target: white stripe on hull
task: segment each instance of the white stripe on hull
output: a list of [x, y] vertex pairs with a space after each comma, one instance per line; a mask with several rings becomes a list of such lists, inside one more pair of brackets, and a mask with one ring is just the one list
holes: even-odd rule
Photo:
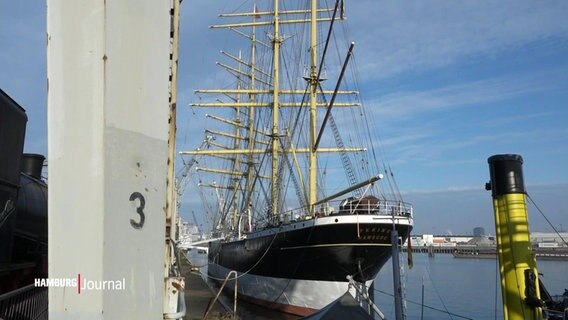
[[256, 230], [247, 234], [246, 237], [251, 238], [261, 237], [283, 232], [302, 229], [317, 226], [321, 226], [339, 224], [352, 224], [356, 225], [361, 224], [371, 224], [391, 226], [392, 224], [409, 226], [413, 226], [413, 218], [410, 216], [395, 216], [393, 221], [392, 216], [382, 215], [358, 215], [352, 214], [350, 215], [339, 215], [329, 216], [311, 219], [284, 224], [279, 227], [271, 228], [264, 230]]
[[[318, 281], [312, 280], [287, 279], [261, 276], [240, 273], [237, 284], [237, 288], [239, 295], [247, 297], [252, 302], [290, 313], [304, 316], [309, 314], [324, 307], [345, 293], [349, 288], [349, 282]], [[230, 270], [216, 264], [210, 263], [208, 267], [209, 276], [223, 280]], [[230, 281], [230, 285], [231, 291], [234, 287], [232, 281]], [[366, 286], [370, 286], [372, 281], [368, 281]], [[355, 295], [353, 288], [351, 294]]]

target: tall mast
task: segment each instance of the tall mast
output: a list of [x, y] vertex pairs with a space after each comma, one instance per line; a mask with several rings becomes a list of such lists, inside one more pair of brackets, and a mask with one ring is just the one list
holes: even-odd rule
[[274, 0], [274, 24], [273, 47], [273, 116], [272, 139], [272, 160], [271, 199], [272, 203], [271, 210], [272, 215], [278, 214], [279, 202], [278, 170], [279, 128], [279, 64], [281, 40], [279, 32], [279, 0]]
[[[240, 177], [236, 176], [231, 177], [233, 185], [231, 207], [232, 205], [232, 219], [233, 227], [236, 228], [238, 227], [238, 206], [237, 202], [238, 198], [238, 188]], [[234, 130], [235, 138], [233, 144], [234, 148], [239, 149], [241, 136], [240, 137], [241, 130], [241, 126], [235, 126]], [[236, 171], [240, 171], [240, 155], [235, 155], [234, 157], [233, 170]], [[241, 108], [237, 106], [236, 108], [236, 121], [240, 124], [241, 112]], [[242, 82], [240, 74], [237, 78], [237, 90], [239, 91], [241, 88]], [[240, 103], [241, 95], [237, 93], [235, 101], [238, 105], [239, 101]], [[242, 59], [242, 55], [239, 49], [239, 61], [243, 60]], [[238, 64], [238, 70], [241, 71], [241, 61]]]
[[[180, 154], [205, 155], [219, 157], [235, 154], [246, 155], [247, 169], [244, 173], [245, 183], [245, 195], [239, 207], [243, 211], [251, 208], [254, 190], [258, 186], [255, 182], [259, 171], [254, 162], [258, 155], [266, 154], [271, 158], [269, 163], [265, 163], [271, 172], [267, 178], [271, 180], [270, 190], [266, 192], [269, 199], [268, 210], [273, 215], [278, 214], [282, 203], [282, 186], [280, 182], [282, 176], [281, 155], [289, 150], [294, 158], [299, 153], [305, 154], [309, 173], [307, 175], [306, 184], [300, 183], [304, 195], [300, 197], [307, 201], [301, 201], [302, 206], [307, 204], [307, 213], [313, 215], [317, 201], [317, 187], [318, 153], [361, 152], [365, 148], [329, 148], [317, 147], [317, 108], [329, 108], [328, 104], [317, 97], [328, 95], [356, 95], [357, 91], [322, 90], [319, 85], [320, 69], [317, 48], [317, 22], [333, 21], [333, 18], [318, 17], [319, 13], [334, 12], [334, 9], [318, 9], [318, 0], [310, 0], [310, 8], [295, 10], [279, 10], [279, 0], [273, 0], [273, 11], [258, 11], [255, 5], [254, 12], [221, 14], [224, 18], [252, 17], [251, 21], [247, 22], [212, 25], [211, 28], [227, 28], [252, 41], [251, 58], [249, 64], [238, 57], [221, 52], [231, 59], [248, 66], [250, 73], [244, 71], [239, 68], [217, 63], [235, 77], [246, 76], [251, 80], [246, 89], [242, 86], [236, 89], [200, 89], [195, 92], [211, 94], [248, 94], [248, 101], [227, 101], [204, 102], [190, 104], [194, 106], [213, 108], [245, 108], [249, 110], [248, 123], [232, 122], [227, 120], [223, 122], [249, 130], [248, 136], [241, 135], [240, 139], [248, 141], [248, 145], [241, 148], [219, 147], [215, 149], [184, 151]], [[308, 86], [307, 90], [299, 90], [281, 87], [280, 69], [281, 47], [284, 39], [281, 34], [281, 27], [291, 24], [310, 24], [309, 62], [309, 74], [304, 77]], [[306, 146], [285, 146], [280, 140], [280, 108], [290, 108], [305, 107], [304, 102], [299, 102], [295, 97], [304, 98], [306, 94], [309, 105], [307, 127], [303, 129], [308, 139]], [[257, 43], [272, 50], [272, 70], [266, 72], [256, 65]], [[256, 112], [267, 112], [271, 107], [272, 117], [270, 127], [263, 131], [256, 128]], [[256, 26], [274, 27], [270, 35], [270, 44], [257, 40]], [[352, 102], [334, 103], [334, 107], [352, 107], [360, 105]], [[252, 26], [252, 35], [246, 34], [238, 29]], [[256, 139], [256, 134], [271, 138], [268, 142]], [[258, 21], [260, 16], [272, 16], [272, 21]], [[257, 143], [268, 145], [268, 152], [263, 146], [257, 147]], [[280, 96], [285, 97], [285, 101], [280, 101]], [[260, 98], [268, 95], [272, 97], [264, 99]], [[264, 80], [264, 75], [271, 80]], [[304, 15], [300, 19], [297, 15]], [[256, 88], [259, 84], [263, 88]], [[257, 72], [262, 75], [257, 77]], [[214, 133], [226, 136], [226, 134]]]
[[[251, 202], [253, 189], [254, 173], [255, 173], [252, 153], [247, 153], [247, 171], [246, 190], [244, 206], [240, 209], [246, 211], [249, 209]], [[254, 24], [256, 21], [256, 15], [253, 15], [253, 22], [251, 39], [252, 43], [251, 49], [250, 72], [250, 89], [254, 92], [255, 88], [256, 58], [256, 27]], [[254, 120], [254, 107], [251, 105], [248, 109], [248, 149], [251, 150], [255, 148], [254, 131], [255, 133]], [[249, 93], [249, 101], [254, 104], [256, 97], [255, 93]], [[253, 10], [255, 14], [257, 10], [256, 4]]]
[[317, 153], [314, 146], [316, 141], [317, 133], [317, 88], [319, 79], [317, 79], [318, 75], [317, 66], [317, 0], [311, 0], [311, 14], [310, 27], [311, 31], [310, 52], [310, 76], [309, 80], [310, 92], [310, 131], [309, 139], [310, 143], [309, 164], [309, 176], [308, 209], [310, 214], [314, 214], [314, 204], [317, 200]]

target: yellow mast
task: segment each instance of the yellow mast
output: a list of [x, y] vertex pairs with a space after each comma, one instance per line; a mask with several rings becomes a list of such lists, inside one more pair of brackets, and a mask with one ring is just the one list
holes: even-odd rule
[[274, 0], [274, 17], [273, 54], [273, 105], [272, 150], [272, 174], [271, 197], [272, 204], [271, 205], [271, 211], [272, 215], [277, 215], [279, 206], [278, 169], [279, 137], [278, 139], [279, 131], [279, 64], [281, 40], [279, 32], [279, 0]]
[[[217, 155], [240, 154], [262, 154], [266, 153], [266, 149], [231, 149], [225, 146], [220, 145], [210, 141], [210, 145], [219, 147], [225, 149], [221, 150], [199, 150], [181, 151], [180, 154], [185, 155]], [[326, 153], [349, 152], [362, 152], [367, 150], [364, 148], [341, 148], [343, 149], [335, 148], [318, 148], [318, 153]], [[296, 147], [294, 150], [295, 153], [310, 153], [312, 148], [300, 148]], [[278, 152], [283, 152], [283, 148], [279, 148]]]
[[[238, 197], [238, 192], [233, 192], [231, 205], [233, 206], [233, 212], [232, 216], [233, 220], [233, 228], [238, 228], [238, 207], [237, 203]], [[238, 149], [240, 145], [240, 139], [244, 139], [240, 135], [241, 130], [239, 126], [235, 126], [234, 129], [235, 135], [233, 144], [235, 149]], [[240, 162], [239, 155], [234, 157], [233, 170], [240, 171]], [[232, 176], [231, 178], [233, 181], [233, 186], [234, 190], [238, 190], [239, 180], [238, 176]], [[239, 76], [237, 79], [237, 90], [241, 90], [241, 80]], [[240, 119], [240, 114], [241, 112], [240, 107], [236, 107], [236, 111], [237, 119]], [[241, 71], [241, 51], [239, 51], [239, 57], [238, 70]], [[237, 94], [235, 102], [239, 103], [240, 101], [241, 95]]]
[[[207, 107], [228, 107], [230, 108], [246, 106], [261, 107], [273, 107], [273, 104], [266, 102], [242, 102], [238, 103], [232, 102], [217, 102], [213, 103], [194, 103], [190, 106]], [[279, 107], [303, 107], [304, 105], [300, 102], [279, 102]], [[360, 106], [360, 103], [351, 103], [335, 103], [333, 106], [335, 107], [349, 107]], [[320, 102], [316, 103], [316, 107], [323, 107], [327, 108], [328, 104], [324, 102]]]
[[310, 132], [309, 139], [310, 143], [309, 166], [308, 206], [309, 215], [314, 215], [314, 204], [317, 200], [317, 153], [314, 148], [317, 136], [317, 91], [319, 79], [317, 79], [318, 75], [317, 64], [317, 0], [311, 0], [311, 15], [310, 28], [311, 32], [310, 49], [310, 76], [309, 80], [310, 90]]
[[488, 159], [490, 170], [491, 182], [487, 185], [487, 189], [492, 190], [500, 271], [503, 307], [503, 315], [505, 320], [517, 320], [527, 319], [531, 320], [542, 319], [542, 303], [540, 299], [538, 275], [535, 257], [532, 253], [526, 208], [525, 191], [522, 170], [523, 158], [519, 155], [494, 155]]
[[[249, 101], [253, 104], [256, 98], [255, 90], [256, 70], [256, 26], [253, 26], [251, 38], [252, 42], [251, 50], [250, 73], [250, 86]], [[246, 191], [246, 195], [244, 205], [242, 208], [246, 210], [251, 206], [251, 201], [253, 189], [253, 182], [255, 170], [254, 171], [253, 153], [247, 153], [247, 170]], [[254, 126], [254, 119], [255, 121], [254, 113], [255, 111], [253, 106], [251, 105], [248, 110], [248, 149], [251, 150], [255, 148], [255, 134], [256, 130]], [[253, 15], [253, 23], [256, 22], [256, 15]], [[257, 11], [256, 4], [253, 11]]]
[[[268, 94], [272, 92], [270, 90], [262, 89], [258, 90], [252, 89], [243, 89], [239, 90], [233, 89], [199, 89], [194, 91], [196, 93], [214, 93], [243, 94]], [[356, 95], [360, 92], [354, 90], [344, 91], [338, 91], [336, 92], [332, 90], [320, 90], [318, 94], [326, 94], [330, 95], [335, 93], [338, 94], [347, 94]], [[279, 90], [279, 94], [284, 95], [302, 95], [306, 92], [303, 90]], [[196, 103], [191, 105], [197, 105]], [[258, 68], [254, 70], [259, 70]]]
[[[269, 210], [272, 215], [278, 215], [281, 204], [280, 193], [280, 158], [283, 153], [291, 152], [297, 167], [299, 167], [296, 155], [302, 153], [307, 155], [308, 164], [307, 183], [300, 183], [307, 205], [307, 214], [313, 215], [318, 196], [317, 191], [318, 152], [359, 152], [367, 150], [363, 148], [316, 148], [317, 132], [317, 108], [329, 108], [328, 104], [318, 97], [329, 95], [357, 95], [358, 91], [322, 90], [319, 85], [317, 23], [332, 20], [331, 18], [318, 18], [318, 12], [332, 12], [332, 9], [318, 9], [317, 0], [311, 0], [310, 8], [302, 10], [279, 10], [279, 0], [273, 0], [274, 11], [259, 12], [254, 8], [253, 12], [225, 14], [221, 17], [252, 17], [252, 21], [232, 24], [214, 25], [210, 28], [227, 28], [252, 41], [251, 56], [250, 62], [243, 61], [241, 57], [222, 52], [225, 55], [240, 64], [238, 68], [219, 63], [218, 64], [236, 77], [247, 76], [251, 83], [245, 88], [196, 90], [196, 93], [235, 95], [248, 94], [248, 101], [241, 100], [225, 102], [219, 100], [215, 102], [195, 103], [190, 105], [201, 107], [212, 107], [247, 108], [249, 112], [247, 125], [239, 121], [233, 121], [215, 117], [211, 118], [248, 130], [248, 136], [221, 132], [207, 131], [213, 134], [248, 141], [248, 147], [230, 149], [219, 145], [217, 150], [200, 150], [181, 152], [181, 154], [198, 154], [221, 157], [225, 155], [242, 155], [246, 157], [248, 171], [243, 173], [247, 181], [245, 187], [246, 195], [238, 209], [245, 210], [250, 207], [256, 171], [253, 163], [255, 155], [268, 154], [271, 158], [270, 165], [270, 175], [271, 181]], [[310, 27], [309, 62], [309, 74], [305, 77], [308, 87], [307, 91], [281, 87], [280, 78], [281, 56], [281, 47], [284, 40], [281, 34], [281, 28], [284, 24], [309, 23]], [[308, 137], [307, 146], [282, 145], [280, 130], [280, 114], [281, 108], [305, 107], [303, 103], [293, 99], [281, 100], [280, 95], [302, 96], [308, 92], [308, 127], [306, 131]], [[268, 26], [272, 25], [274, 29], [271, 35], [272, 63], [271, 77], [264, 80], [258, 77], [256, 72], [268, 76], [270, 75], [256, 65], [256, 43], [268, 48], [271, 47], [256, 38], [256, 26]], [[272, 108], [272, 123], [265, 134], [254, 127], [255, 118], [254, 111], [258, 108]], [[334, 107], [353, 107], [361, 104], [349, 102], [334, 103]], [[283, 16], [305, 14], [305, 19], [282, 19]], [[256, 140], [256, 133], [271, 137], [269, 141]], [[253, 34], [249, 35], [236, 29], [250, 26]], [[273, 21], [258, 21], [258, 17], [266, 15], [273, 16]], [[258, 100], [258, 95], [272, 95], [272, 99]], [[258, 144], [269, 144], [268, 150], [257, 148]], [[246, 72], [239, 67], [243, 64], [249, 67], [250, 73]], [[265, 85], [263, 88], [256, 88], [257, 84]]]

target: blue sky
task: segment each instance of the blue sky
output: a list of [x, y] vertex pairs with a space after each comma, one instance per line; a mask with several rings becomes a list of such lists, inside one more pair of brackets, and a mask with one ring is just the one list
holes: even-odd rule
[[[431, 1], [409, 2], [358, 0], [346, 2], [350, 33], [356, 44], [356, 64], [360, 71], [363, 96], [379, 126], [385, 152], [406, 200], [415, 204], [415, 232], [420, 233], [471, 233], [472, 227], [481, 226], [493, 231], [491, 196], [483, 188], [488, 179], [487, 157], [499, 153], [519, 153], [525, 158], [525, 180], [528, 192], [555, 225], [568, 229], [568, 168], [568, 1]], [[45, 1], [0, 1], [0, 87], [27, 109], [29, 119], [25, 151], [45, 154], [47, 149], [46, 108]], [[227, 6], [225, 1], [193, 0], [183, 2], [180, 58], [178, 142], [179, 149], [194, 149], [200, 142], [194, 138], [201, 121], [186, 105], [197, 100], [192, 91], [197, 88], [212, 88], [217, 76], [210, 71], [227, 41], [222, 32], [211, 32], [206, 26], [216, 22], [216, 14]], [[551, 231], [533, 206], [528, 206], [533, 231]], [[188, 208], [197, 199], [183, 197]]]

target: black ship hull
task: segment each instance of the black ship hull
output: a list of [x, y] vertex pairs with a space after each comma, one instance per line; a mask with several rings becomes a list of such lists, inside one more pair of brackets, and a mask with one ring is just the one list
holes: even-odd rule
[[[324, 306], [345, 292], [348, 288], [347, 275], [353, 276], [356, 281], [365, 283], [373, 280], [379, 271], [391, 256], [391, 248], [390, 236], [393, 225], [393, 217], [376, 215], [337, 215], [296, 222], [249, 233], [245, 239], [211, 242], [209, 249], [209, 275], [220, 280], [231, 270], [237, 271], [239, 275], [238, 292], [252, 301], [296, 314], [305, 315]], [[406, 240], [412, 228], [412, 220], [410, 216], [405, 217], [397, 216], [395, 220], [395, 226], [402, 239]]]

